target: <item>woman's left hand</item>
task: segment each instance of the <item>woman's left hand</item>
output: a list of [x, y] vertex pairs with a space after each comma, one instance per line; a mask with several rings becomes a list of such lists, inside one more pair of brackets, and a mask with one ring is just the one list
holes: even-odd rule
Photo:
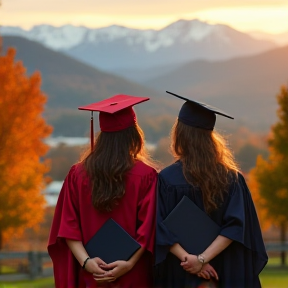
[[199, 273], [196, 274], [198, 275], [196, 276], [201, 277], [207, 280], [208, 280], [212, 277], [216, 279], [217, 281], [218, 279], [218, 275], [215, 269], [208, 263], [205, 263], [203, 267]]
[[127, 261], [119, 260], [108, 264], [102, 265], [100, 267], [105, 270], [107, 270], [107, 272], [103, 275], [100, 276], [100, 275], [93, 274], [95, 280], [98, 281], [107, 281], [109, 282], [114, 281], [118, 278], [130, 271], [132, 267], [130, 263]]
[[192, 274], [195, 274], [200, 272], [202, 268], [202, 263], [200, 263], [196, 255], [188, 254], [190, 255], [186, 256], [186, 260], [181, 262], [181, 264], [180, 264], [183, 268], [186, 271]]

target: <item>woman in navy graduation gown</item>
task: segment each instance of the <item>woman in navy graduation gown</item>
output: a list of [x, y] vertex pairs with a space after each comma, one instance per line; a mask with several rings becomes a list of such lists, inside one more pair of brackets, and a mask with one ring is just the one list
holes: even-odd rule
[[[170, 92], [167, 92], [186, 101], [183, 105], [171, 133], [172, 143], [172, 149], [177, 161], [160, 172], [158, 186], [156, 245], [155, 287], [169, 288], [194, 287], [256, 288], [261, 287], [259, 274], [268, 261], [257, 216], [250, 192], [242, 175], [239, 171], [230, 151], [221, 135], [213, 131], [216, 120], [216, 114], [231, 118], [232, 117], [213, 107], [183, 97]], [[180, 201], [184, 195], [190, 198], [195, 204], [209, 215], [221, 228], [218, 236], [205, 251], [198, 255], [191, 255], [178, 243], [177, 236], [168, 230], [163, 221]], [[190, 221], [197, 221], [197, 219], [190, 219]], [[218, 272], [216, 277], [214, 269]]]

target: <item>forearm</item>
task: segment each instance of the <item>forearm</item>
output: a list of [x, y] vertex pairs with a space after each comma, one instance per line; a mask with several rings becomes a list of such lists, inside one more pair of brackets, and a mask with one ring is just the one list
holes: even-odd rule
[[84, 262], [89, 256], [84, 247], [82, 242], [80, 241], [73, 240], [69, 239], [66, 239], [66, 242], [68, 246], [72, 252], [76, 259], [77, 259], [82, 267]]
[[131, 258], [127, 261], [131, 267], [131, 268], [134, 267], [135, 263], [136, 264], [143, 254], [145, 250], [146, 249], [142, 247], [136, 251]]
[[200, 253], [204, 256], [205, 260], [205, 264], [206, 263], [210, 261], [225, 249], [233, 242], [232, 240], [228, 238], [221, 235], [219, 235], [204, 252]]
[[173, 244], [170, 248], [170, 252], [176, 256], [176, 257], [182, 261], [185, 261], [185, 259], [188, 254], [184, 248], [178, 243]]

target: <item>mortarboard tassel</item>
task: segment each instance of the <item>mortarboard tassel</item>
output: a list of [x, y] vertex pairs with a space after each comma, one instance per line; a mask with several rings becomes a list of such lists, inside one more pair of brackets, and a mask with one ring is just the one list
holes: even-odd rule
[[91, 148], [91, 151], [93, 151], [94, 145], [94, 127], [93, 122], [94, 124], [93, 117], [93, 111], [91, 111], [91, 123], [90, 127], [91, 131], [90, 130], [91, 135], [90, 133]]

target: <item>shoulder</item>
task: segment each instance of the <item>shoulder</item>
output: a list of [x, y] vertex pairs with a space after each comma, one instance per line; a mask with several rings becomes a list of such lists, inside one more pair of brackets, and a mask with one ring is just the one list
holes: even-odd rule
[[250, 195], [250, 192], [245, 179], [244, 175], [240, 172], [238, 170], [237, 174], [231, 173], [229, 175], [229, 183], [230, 181], [229, 194], [232, 196], [236, 194], [234, 193], [247, 193], [247, 191]]
[[162, 170], [159, 174], [159, 178], [168, 185], [178, 185], [176, 184], [182, 185], [187, 183], [183, 174], [182, 165], [180, 161], [178, 161], [168, 166]]
[[80, 174], [85, 172], [85, 169], [83, 163], [78, 162], [80, 163], [75, 163], [75, 164], [71, 166], [69, 173], [70, 174]]
[[245, 182], [246, 184], [246, 181], [244, 175], [240, 172], [237, 173], [237, 177], [236, 181], [241, 182]]
[[[157, 184], [158, 175], [155, 169], [152, 167], [146, 164], [141, 161], [137, 161], [131, 170], [127, 173], [126, 178], [126, 185], [133, 187], [132, 191], [136, 191], [138, 186], [140, 192], [139, 193], [145, 193], [145, 195], [148, 190], [154, 191], [154, 189], [151, 190], [150, 188]], [[141, 194], [142, 196], [140, 197], [144, 197], [143, 195]]]
[[128, 175], [138, 176], [142, 177], [144, 176], [151, 175], [156, 177], [157, 175], [157, 174], [156, 170], [152, 167], [141, 161], [137, 160], [134, 165], [132, 169], [128, 172]]
[[65, 181], [66, 179], [73, 180], [77, 180], [77, 178], [81, 178], [83, 181], [87, 176], [87, 174], [84, 166], [83, 163], [79, 162], [71, 166], [71, 167], [67, 175]]

